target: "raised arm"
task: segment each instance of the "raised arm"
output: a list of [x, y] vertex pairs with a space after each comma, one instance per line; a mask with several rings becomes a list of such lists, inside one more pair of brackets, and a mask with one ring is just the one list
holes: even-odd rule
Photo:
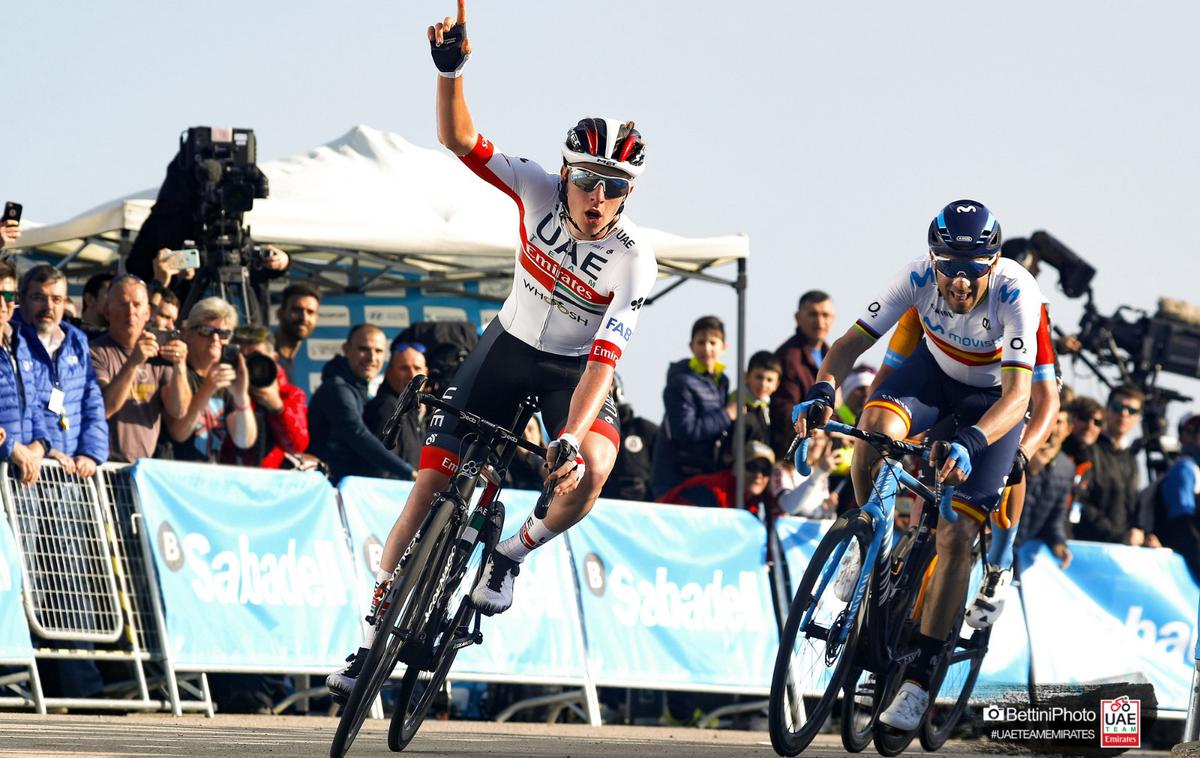
[[458, 156], [466, 156], [475, 146], [478, 135], [465, 100], [462, 76], [462, 70], [471, 53], [471, 44], [467, 38], [465, 0], [458, 0], [458, 13], [456, 22], [448, 16], [442, 21], [427, 28], [427, 36], [430, 42], [432, 55], [439, 72], [436, 101], [439, 141]]

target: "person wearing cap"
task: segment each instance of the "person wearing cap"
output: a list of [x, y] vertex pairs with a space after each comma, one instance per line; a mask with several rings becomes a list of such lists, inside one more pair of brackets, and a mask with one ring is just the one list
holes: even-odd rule
[[[736, 507], [737, 478], [734, 470], [724, 470], [716, 472], [692, 476], [660, 497], [657, 502], [670, 504], [730, 508]], [[770, 447], [763, 442], [751, 441], [746, 446], [746, 470], [744, 496], [745, 509], [760, 516], [777, 510], [774, 497], [770, 494], [768, 487], [775, 457]]]
[[[392, 342], [390, 348], [391, 356], [378, 392], [364, 407], [364, 422], [375, 435], [382, 438], [382, 430], [392, 415], [400, 395], [416, 375], [428, 375], [425, 344], [415, 342], [406, 342], [397, 337]], [[425, 436], [425, 405], [418, 405], [417, 409], [400, 417], [399, 430], [393, 452], [416, 468], [420, 463], [421, 450]]]
[[840, 389], [843, 402], [836, 408], [836, 414], [841, 421], [849, 425], [855, 426], [868, 397], [868, 391], [876, 376], [876, 370], [872, 367], [864, 364], [855, 367], [847, 377]]
[[1200, 583], [1200, 528], [1197, 524], [1197, 500], [1200, 495], [1200, 414], [1190, 412], [1179, 422], [1178, 431], [1181, 453], [1157, 485], [1158, 509], [1166, 525], [1155, 530], [1164, 546], [1173, 550], [1183, 557], [1194, 580]]
[[782, 511], [791, 515], [815, 519], [832, 518], [838, 509], [839, 497], [831, 488], [830, 475], [838, 468], [842, 458], [848, 458], [849, 448], [845, 448], [829, 434], [822, 430], [813, 434], [806, 458], [812, 473], [807, 476], [800, 474], [790, 460], [774, 467], [771, 478], [770, 491]]

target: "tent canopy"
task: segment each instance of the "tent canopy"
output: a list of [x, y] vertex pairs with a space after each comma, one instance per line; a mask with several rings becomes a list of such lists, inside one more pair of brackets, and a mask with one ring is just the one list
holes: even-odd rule
[[[289, 252], [298, 268], [332, 288], [349, 288], [360, 291], [413, 286], [413, 275], [451, 282], [509, 278], [513, 263], [516, 210], [508, 198], [477, 178], [445, 151], [417, 147], [398, 135], [359, 125], [338, 139], [303, 154], [258, 164], [270, 181], [270, 198], [258, 200], [244, 218], [257, 242], [278, 245]], [[156, 188], [117, 198], [63, 222], [25, 229], [19, 245], [26, 250], [95, 266], [113, 264], [147, 218], [157, 192]], [[695, 239], [642, 227], [657, 254], [661, 273], [686, 276], [748, 256], [748, 240], [742, 235]]]

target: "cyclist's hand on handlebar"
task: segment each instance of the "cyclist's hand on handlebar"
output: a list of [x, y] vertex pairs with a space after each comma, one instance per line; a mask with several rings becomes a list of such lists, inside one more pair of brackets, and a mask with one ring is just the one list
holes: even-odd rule
[[[813, 385], [806, 395], [804, 401], [794, 406], [792, 416], [795, 434], [806, 438], [810, 432], [810, 427], [817, 428], [824, 426], [832, 418], [835, 395], [835, 390], [832, 384], [826, 380]], [[820, 423], [815, 423], [819, 419]]]
[[542, 469], [548, 473], [548, 480], [554, 482], [554, 491], [557, 496], [568, 493], [577, 487], [585, 472], [585, 463], [579, 449], [579, 442], [573, 435], [564, 433], [548, 447], [546, 462]]
[[957, 486], [963, 484], [971, 473], [971, 460], [966, 448], [958, 442], [953, 442], [945, 460], [938, 473], [939, 482], [952, 486]]

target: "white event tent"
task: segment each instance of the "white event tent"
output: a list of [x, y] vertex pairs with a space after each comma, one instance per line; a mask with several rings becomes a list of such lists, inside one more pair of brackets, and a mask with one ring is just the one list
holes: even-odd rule
[[[279, 245], [292, 256], [291, 274], [326, 290], [374, 293], [419, 287], [428, 292], [441, 292], [499, 301], [508, 293], [514, 267], [517, 213], [510, 199], [473, 175], [446, 151], [418, 147], [396, 134], [358, 125], [340, 138], [299, 155], [257, 164], [269, 178], [270, 197], [256, 201], [244, 218], [256, 242]], [[24, 228], [21, 249], [80, 276], [119, 264], [154, 203], [157, 187], [111, 200], [63, 222]], [[737, 366], [745, 365], [745, 265], [749, 240], [743, 235], [693, 239], [642, 227], [658, 258], [661, 281], [647, 305], [690, 278], [731, 286], [738, 299]], [[737, 262], [737, 277], [724, 278], [705, 273], [708, 268]], [[463, 291], [466, 282], [479, 282], [478, 291]]]

